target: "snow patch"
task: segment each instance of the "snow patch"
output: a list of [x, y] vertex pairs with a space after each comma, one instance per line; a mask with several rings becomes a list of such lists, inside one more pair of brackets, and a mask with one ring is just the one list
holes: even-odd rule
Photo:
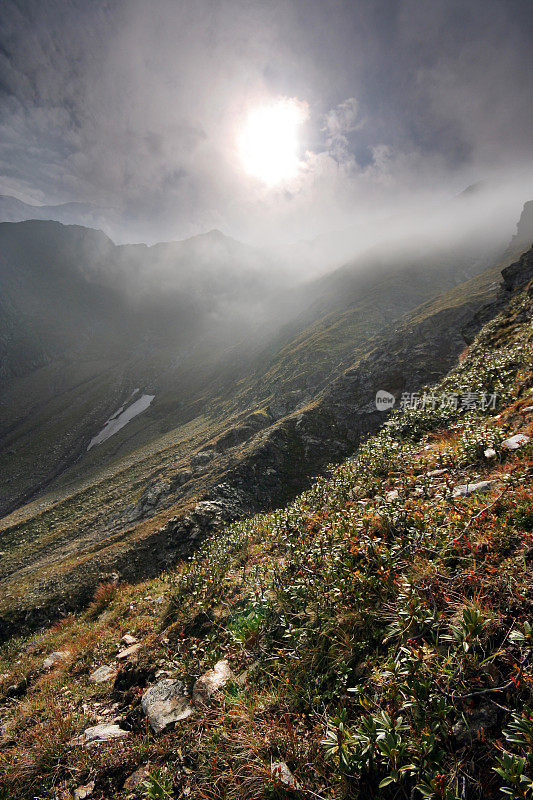
[[124, 411], [124, 404], [107, 420], [103, 428], [99, 434], [92, 438], [87, 448], [87, 451], [93, 447], [100, 444], [111, 437], [126, 425], [130, 421], [148, 408], [156, 395], [151, 395], [143, 394], [140, 398], [127, 407]]

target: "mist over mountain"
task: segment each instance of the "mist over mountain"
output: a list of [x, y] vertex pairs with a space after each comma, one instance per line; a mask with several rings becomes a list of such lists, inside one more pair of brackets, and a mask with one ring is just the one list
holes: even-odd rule
[[156, 0], [4, 0], [0, 5], [0, 800], [304, 800], [530, 800], [533, 789], [532, 529], [533, 515], [533, 9], [530, 0]]
[[33, 205], [24, 202], [15, 197], [3, 195], [0, 198], [0, 222], [17, 222], [34, 219], [47, 220], [54, 220], [66, 224], [82, 225], [88, 227], [102, 228], [106, 226], [106, 222], [111, 222], [113, 217], [112, 209], [99, 209], [91, 203], [73, 202], [65, 203], [58, 205]]
[[[31, 221], [0, 224], [0, 373], [1, 377], [0, 426], [4, 480], [1, 501], [6, 512], [74, 469], [87, 477], [120, 453], [121, 457], [202, 415], [219, 424], [230, 416], [263, 408], [274, 419], [308, 403], [365, 350], [366, 343], [418, 305], [501, 261], [516, 256], [531, 224], [527, 205], [510, 245], [505, 226], [484, 215], [487, 205], [460, 201], [444, 206], [439, 223], [435, 210], [408, 222], [419, 234], [398, 238], [393, 225], [388, 239], [318, 278], [307, 278], [270, 252], [252, 248], [214, 231], [187, 240], [153, 245], [116, 245], [100, 231], [48, 221]], [[89, 445], [120, 406], [131, 404], [134, 390], [154, 398], [149, 407], [105, 443], [86, 452]]]

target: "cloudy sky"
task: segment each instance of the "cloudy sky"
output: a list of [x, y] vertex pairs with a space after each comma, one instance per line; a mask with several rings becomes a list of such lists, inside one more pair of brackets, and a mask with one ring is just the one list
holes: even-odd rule
[[[31, 203], [91, 202], [106, 208], [117, 237], [134, 241], [179, 238], [215, 227], [251, 242], [290, 241], [361, 221], [367, 214], [389, 214], [411, 198], [437, 197], [457, 193], [473, 181], [511, 176], [520, 182], [531, 176], [533, 112], [533, 4], [528, 0], [193, 0], [2, 0], [0, 7], [0, 191]], [[242, 142], [255, 112], [288, 106], [299, 118], [288, 134], [295, 149], [293, 163], [272, 182], [247, 162]], [[272, 132], [258, 115], [251, 144], [268, 147]]]

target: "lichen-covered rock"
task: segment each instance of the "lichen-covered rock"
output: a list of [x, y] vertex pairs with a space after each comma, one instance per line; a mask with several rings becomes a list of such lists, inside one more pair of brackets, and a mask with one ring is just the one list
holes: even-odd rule
[[109, 680], [114, 680], [118, 671], [112, 667], [108, 665], [104, 665], [91, 672], [88, 679], [90, 683], [97, 684], [103, 683]]
[[70, 653], [66, 651], [54, 651], [45, 659], [42, 665], [42, 670], [49, 670], [58, 665], [65, 662], [68, 657]]
[[299, 789], [299, 784], [298, 782], [287, 765], [284, 761], [271, 763], [271, 774], [274, 779], [275, 780], [290, 788], [295, 790]]
[[194, 709], [189, 700], [184, 694], [185, 686], [182, 681], [165, 678], [149, 688], [142, 698], [141, 705], [151, 727], [155, 733], [159, 733], [177, 722], [185, 719], [193, 713]]

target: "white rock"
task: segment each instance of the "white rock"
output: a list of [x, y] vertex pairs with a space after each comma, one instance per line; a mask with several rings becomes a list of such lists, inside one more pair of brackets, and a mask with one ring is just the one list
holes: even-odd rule
[[74, 790], [74, 800], [84, 800], [91, 795], [94, 789], [95, 783], [94, 781], [90, 781], [87, 785], [81, 786]]
[[502, 447], [508, 450], [515, 450], [529, 443], [530, 437], [526, 435], [522, 434], [516, 434], [502, 442]]
[[90, 675], [88, 679], [90, 683], [97, 684], [103, 683], [107, 681], [115, 678], [117, 671], [112, 666], [104, 665], [94, 670]]
[[496, 451], [494, 448], [488, 447], [484, 452], [484, 454], [487, 459], [491, 459], [495, 457], [496, 455]]
[[159, 733], [169, 726], [190, 716], [195, 711], [188, 698], [183, 695], [185, 687], [182, 681], [165, 678], [149, 688], [142, 698], [141, 705], [150, 725], [155, 733]]
[[208, 670], [206, 673], [196, 680], [193, 689], [193, 703], [198, 704], [205, 703], [210, 697], [229, 683], [233, 678], [233, 674], [227, 660], [222, 660], [217, 662], [212, 670]]
[[80, 744], [89, 747], [99, 744], [103, 742], [123, 738], [129, 736], [129, 732], [122, 729], [116, 724], [101, 723], [95, 726], [90, 727], [84, 731], [82, 735], [72, 740], [71, 744]]
[[483, 481], [476, 483], [472, 483], [457, 486], [453, 491], [452, 496], [455, 497], [464, 497], [476, 493], [484, 493], [490, 490], [491, 486], [497, 482], [493, 480]]
[[119, 652], [116, 657], [117, 659], [122, 660], [126, 659], [130, 656], [136, 653], [141, 647], [141, 643], [136, 643]]
[[533, 405], [531, 406], [527, 406], [521, 409], [521, 411], [522, 413], [531, 412], [533, 411]]
[[437, 477], [442, 475], [448, 472], [448, 468], [443, 468], [441, 469], [437, 469], [427, 472], [427, 476], [430, 477]]
[[121, 643], [122, 643], [127, 646], [130, 646], [135, 644], [138, 643], [138, 639], [132, 635], [128, 633], [126, 633], [121, 639]]
[[67, 659], [70, 654], [68, 651], [54, 651], [45, 659], [42, 665], [43, 670], [49, 670], [54, 667], [62, 663]]
[[279, 781], [286, 786], [296, 790], [300, 788], [298, 781], [297, 781], [287, 765], [284, 761], [271, 763], [271, 774], [274, 779]]
[[165, 677], [173, 677], [173, 673], [171, 670], [163, 669], [158, 669], [156, 673], [155, 674], [155, 678], [157, 679]]
[[391, 502], [399, 498], [399, 494], [398, 490], [392, 490], [388, 492], [387, 493], [385, 497], [386, 497], [387, 502]]

